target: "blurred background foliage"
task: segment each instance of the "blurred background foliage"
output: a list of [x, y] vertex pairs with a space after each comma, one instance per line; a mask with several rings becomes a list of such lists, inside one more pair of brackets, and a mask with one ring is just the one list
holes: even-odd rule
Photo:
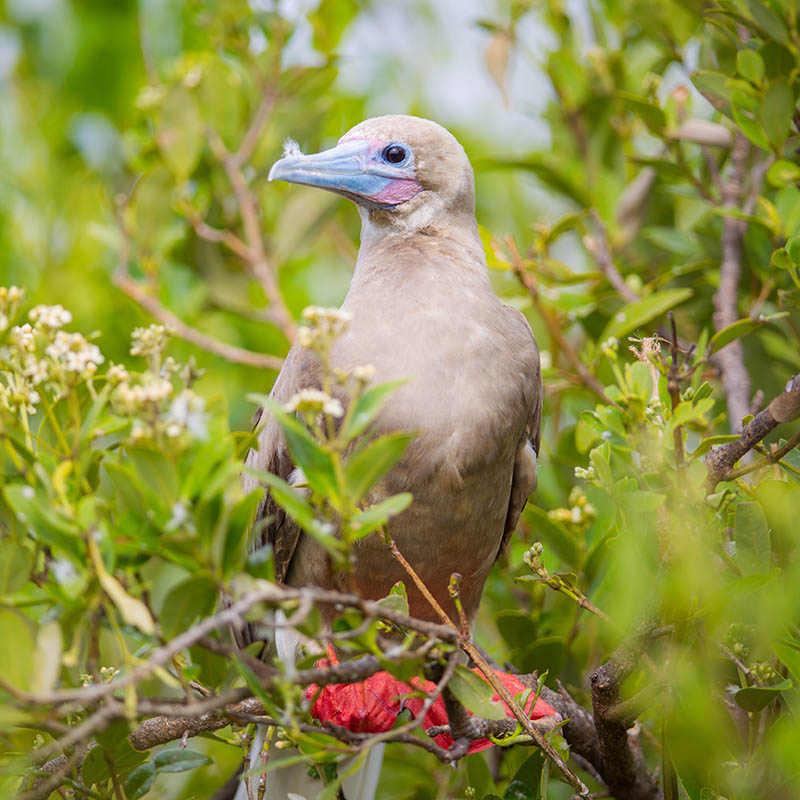
[[[542, 349], [546, 396], [539, 490], [506, 561], [490, 577], [476, 638], [501, 663], [544, 672], [589, 706], [586, 677], [647, 613], [676, 628], [652, 655], [664, 696], [643, 710], [641, 739], [651, 767], [676, 765], [681, 795], [694, 799], [798, 797], [800, 641], [797, 551], [800, 460], [796, 450], [750, 479], [720, 483], [707, 498], [702, 454], [743, 421], [728, 418], [732, 392], [719, 381], [721, 346], [740, 335], [749, 385], [737, 392], [769, 402], [800, 369], [800, 198], [796, 101], [800, 92], [798, 9], [792, 0], [534, 2], [347, 0], [6, 0], [0, 15], [0, 284], [25, 287], [29, 303], [60, 303], [72, 312], [74, 330], [96, 332], [107, 363], [140, 364], [129, 355], [131, 330], [153, 319], [130, 295], [147, 298], [201, 334], [252, 353], [283, 357], [292, 328], [272, 316], [276, 305], [253, 263], [214, 238], [228, 230], [252, 249], [241, 201], [226, 165], [268, 95], [268, 113], [238, 174], [248, 187], [269, 266], [292, 318], [307, 304], [337, 305], [344, 296], [358, 243], [359, 219], [347, 202], [323, 192], [267, 183], [266, 175], [289, 135], [309, 153], [331, 145], [354, 123], [378, 113], [415, 113], [438, 120], [461, 139], [475, 167], [479, 220], [496, 291], [527, 314]], [[165, 637], [212, 609], [160, 619], [169, 589], [186, 579], [203, 599], [245, 567], [242, 560], [157, 540], [175, 516], [168, 504], [148, 524], [133, 499], [112, 494], [131, 525], [150, 526], [141, 546], [109, 542], [103, 557], [135, 595], [144, 585]], [[189, 443], [170, 462], [172, 490], [193, 508], [207, 502], [184, 456], [231, 466], [241, 454], [244, 438], [253, 409], [248, 393], [268, 391], [276, 372], [209, 353], [177, 336], [168, 351], [182, 364], [193, 357], [205, 373], [191, 387], [207, 401], [220, 451]], [[393, 746], [387, 752], [383, 798], [539, 797], [541, 758], [525, 749], [470, 757], [457, 773], [420, 751]], [[66, 687], [81, 679], [81, 632], [92, 617], [78, 594], [31, 595], [6, 574], [3, 610], [26, 615], [31, 649], [47, 623], [56, 620], [68, 655], [58, 679]], [[152, 796], [204, 797], [231, 772], [240, 755], [232, 734], [197, 744], [215, 763], [188, 773], [158, 775]], [[729, 321], [712, 318], [731, 219], [739, 225], [741, 278]], [[50, 580], [41, 569], [40, 532], [10, 521], [2, 532], [39, 586]], [[669, 390], [669, 310], [674, 310], [682, 368], [677, 405]], [[103, 654], [116, 669], [149, 640], [127, 629]], [[40, 734], [10, 727], [0, 735], [1, 750], [26, 753]], [[57, 460], [35, 478], [6, 462], [7, 485], [52, 485]], [[214, 515], [246, 515], [249, 506], [220, 483]], [[230, 679], [219, 661], [209, 657], [196, 669], [213, 689]], [[150, 460], [133, 461], [142, 481], [169, 444], [154, 434]], [[574, 605], [575, 590], [586, 595], [614, 621], [592, 617]], [[625, 694], [633, 695], [654, 677], [647, 669], [634, 671]], [[522, 557], [535, 540], [544, 543], [531, 571]], [[688, 454], [685, 466], [675, 455], [675, 427]], [[567, 798], [568, 786], [552, 781], [548, 797]], [[89, 570], [81, 547], [65, 558]], [[25, 498], [6, 491], [4, 514]], [[0, 777], [4, 793], [15, 791], [19, 777]], [[12, 438], [14, 416], [4, 418], [4, 442]], [[99, 776], [94, 789], [104, 798], [111, 789]], [[144, 693], [166, 691], [155, 677]]]

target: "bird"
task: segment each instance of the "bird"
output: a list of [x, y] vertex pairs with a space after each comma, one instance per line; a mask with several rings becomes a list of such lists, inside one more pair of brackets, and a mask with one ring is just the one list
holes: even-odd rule
[[[306, 155], [292, 142], [271, 169], [268, 178], [332, 191], [355, 202], [361, 217], [361, 240], [352, 280], [341, 308], [350, 321], [331, 349], [331, 365], [346, 372], [370, 364], [374, 383], [406, 380], [390, 396], [372, 426], [376, 434], [403, 431], [417, 432], [404, 454], [376, 489], [381, 497], [408, 491], [413, 495], [411, 506], [388, 522], [388, 533], [441, 606], [452, 615], [456, 610], [449, 590], [451, 574], [461, 574], [461, 602], [472, 630], [488, 573], [507, 545], [529, 496], [536, 488], [542, 417], [542, 384], [539, 354], [532, 330], [522, 312], [503, 304], [492, 289], [476, 218], [474, 174], [464, 148], [448, 130], [431, 120], [405, 115], [388, 115], [365, 120], [345, 133], [334, 148]], [[386, 596], [397, 581], [406, 582], [410, 614], [423, 620], [440, 621], [377, 532], [355, 543], [351, 570], [337, 573], [323, 548], [286, 515], [265, 490], [257, 512], [258, 545], [273, 546], [276, 581], [293, 586], [310, 585], [353, 592], [370, 600]], [[247, 465], [292, 481], [297, 473], [276, 420], [263, 411], [257, 445], [246, 458]], [[295, 342], [270, 393], [276, 402], [285, 403], [301, 389], [319, 386], [319, 365], [313, 352]], [[298, 641], [278, 642], [278, 655], [290, 661]], [[369, 800], [376, 789], [371, 785], [346, 795], [348, 799]], [[257, 490], [258, 480], [249, 472], [244, 478], [244, 490]]]

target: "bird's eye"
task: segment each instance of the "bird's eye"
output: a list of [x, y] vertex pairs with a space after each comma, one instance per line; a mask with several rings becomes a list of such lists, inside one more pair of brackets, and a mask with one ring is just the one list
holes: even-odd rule
[[382, 156], [385, 161], [392, 164], [398, 164], [405, 160], [407, 156], [407, 152], [405, 148], [400, 145], [393, 144], [386, 147], [382, 152]]

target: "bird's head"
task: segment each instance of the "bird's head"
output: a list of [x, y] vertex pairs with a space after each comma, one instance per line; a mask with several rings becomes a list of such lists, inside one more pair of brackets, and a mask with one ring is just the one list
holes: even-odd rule
[[405, 115], [390, 115], [367, 120], [358, 124], [342, 137], [336, 147], [319, 153], [304, 155], [294, 146], [270, 169], [269, 180], [280, 180], [327, 189], [352, 199], [362, 211], [362, 215], [373, 225], [411, 232], [428, 227], [439, 217], [464, 214], [474, 220], [474, 180], [471, 166], [462, 146], [445, 128], [429, 120]]

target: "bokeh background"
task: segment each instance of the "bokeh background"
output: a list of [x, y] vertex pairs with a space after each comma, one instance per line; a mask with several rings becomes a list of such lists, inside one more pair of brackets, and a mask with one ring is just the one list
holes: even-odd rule
[[[120, 258], [143, 293], [203, 335], [253, 352], [283, 357], [290, 342], [269, 318], [269, 298], [240, 257], [198, 233], [197, 221], [241, 234], [240, 208], [211, 140], [235, 150], [266, 91], [276, 96], [242, 173], [254, 198], [268, 259], [293, 318], [308, 304], [337, 305], [345, 294], [358, 246], [359, 219], [351, 204], [333, 195], [265, 180], [289, 136], [307, 152], [324, 149], [363, 118], [384, 113], [414, 113], [442, 122], [462, 141], [476, 170], [477, 214], [496, 291], [526, 314], [539, 340], [545, 377], [545, 420], [539, 490], [523, 519], [521, 536], [490, 580], [476, 637], [493, 657], [522, 671], [548, 670], [548, 686], [560, 680], [588, 706], [586, 678], [648, 609], [675, 623], [676, 639], [658, 654], [665, 705], [643, 710], [643, 747], [652, 767], [676, 761], [680, 795], [696, 800], [798, 797], [800, 644], [796, 515], [800, 469], [797, 450], [750, 482], [728, 482], [706, 499], [701, 441], [738, 429], [742, 419], [729, 419], [717, 362], [704, 356], [712, 334], [725, 227], [732, 217], [746, 222], [740, 247], [742, 274], [734, 314], [752, 321], [740, 327], [754, 413], [800, 371], [800, 204], [797, 117], [800, 36], [792, 0], [699, 2], [618, 0], [4, 0], [0, 6], [0, 284], [23, 286], [31, 303], [61, 303], [74, 313], [73, 329], [96, 333], [107, 360], [142, 367], [129, 352], [131, 330], [154, 320], [119, 284]], [[457, 774], [418, 750], [389, 749], [383, 798], [571, 796], [565, 783], [538, 784], [542, 764], [525, 750], [471, 757]], [[217, 356], [176, 336], [169, 351], [181, 362], [192, 356], [205, 371], [195, 390], [225, 407], [232, 429], [247, 431], [255, 407], [249, 393], [268, 391], [277, 372]], [[229, 739], [199, 743], [217, 762], [192, 773], [159, 776], [152, 796], [206, 797], [241, 757]], [[657, 334], [667, 359], [668, 311], [674, 310], [680, 348], [693, 370], [682, 377], [682, 417], [673, 424], [666, 380], [644, 363], [642, 338]], [[513, 579], [529, 572], [521, 556], [538, 539], [545, 544], [541, 562], [611, 615], [613, 626], [581, 612], [565, 593]], [[723, 642], [758, 667], [759, 687], [779, 685], [756, 711], [732, 707], [728, 686], [753, 682], [719, 655]], [[742, 185], [730, 204], [723, 196], [735, 140], [747, 153]], [[154, 593], [156, 607], [183, 572], [169, 572], [153, 552], [150, 574], [165, 581]], [[676, 471], [671, 433], [683, 425], [690, 465]], [[30, 740], [13, 733], [5, 739], [10, 751]], [[613, 285], [602, 259], [610, 260], [622, 285]], [[630, 695], [649, 681], [637, 671]], [[672, 751], [660, 744], [668, 728]], [[75, 608], [70, 626], [84, 624]]]

